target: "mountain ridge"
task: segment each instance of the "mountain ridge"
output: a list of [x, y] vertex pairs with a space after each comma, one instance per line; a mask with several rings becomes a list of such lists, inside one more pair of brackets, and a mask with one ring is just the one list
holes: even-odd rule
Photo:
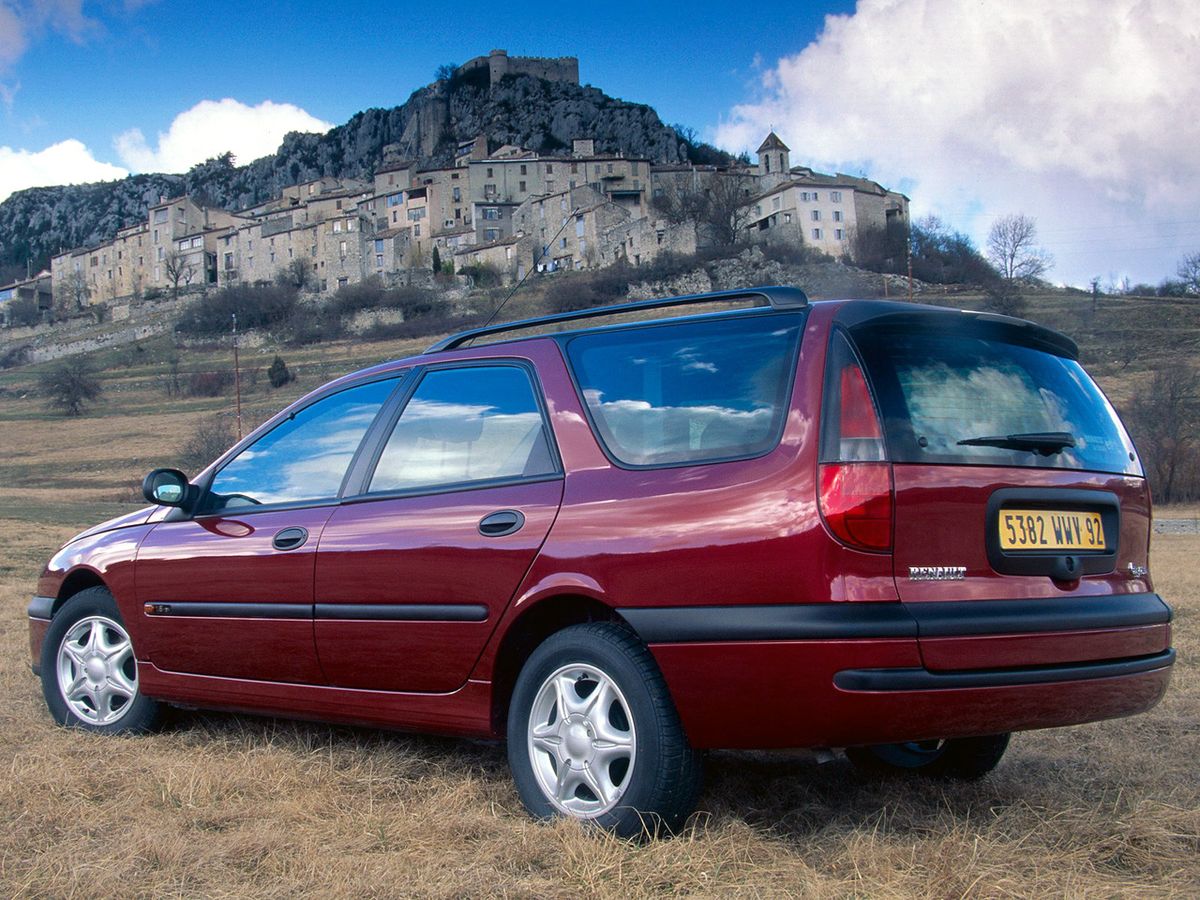
[[594, 86], [550, 81], [524, 74], [505, 76], [499, 83], [489, 84], [485, 73], [467, 72], [418, 88], [398, 107], [364, 109], [323, 134], [293, 132], [286, 135], [275, 153], [238, 166], [228, 153], [206, 161], [181, 174], [139, 173], [116, 181], [24, 189], [0, 203], [0, 266], [31, 263], [34, 270], [47, 267], [51, 256], [66, 249], [92, 245], [112, 238], [119, 229], [145, 220], [148, 208], [165, 196], [194, 195], [208, 204], [232, 210], [244, 209], [277, 195], [283, 187], [322, 177], [367, 178], [393, 158], [415, 159], [422, 168], [452, 165], [458, 143], [486, 135], [490, 150], [509, 143], [547, 154], [570, 150], [573, 138], [592, 138], [597, 152], [642, 157], [657, 163], [727, 162], [731, 157], [665, 124], [650, 106], [613, 98]]

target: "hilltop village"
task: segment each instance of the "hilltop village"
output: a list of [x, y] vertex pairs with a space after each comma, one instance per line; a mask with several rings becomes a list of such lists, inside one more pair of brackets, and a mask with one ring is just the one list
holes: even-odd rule
[[[119, 231], [111, 240], [95, 246], [66, 249], [52, 257], [50, 270], [0, 289], [0, 301], [34, 297], [40, 307], [76, 309], [159, 293], [271, 281], [282, 274], [323, 293], [372, 278], [395, 283], [413, 270], [465, 271], [487, 265], [505, 280], [522, 279], [527, 272], [588, 269], [624, 262], [637, 267], [665, 253], [688, 255], [708, 247], [763, 240], [805, 246], [837, 258], [853, 258], [860, 235], [908, 225], [908, 198], [863, 177], [823, 174], [791, 164], [789, 147], [772, 131], [757, 150], [757, 163], [741, 160], [725, 165], [665, 164], [618, 154], [597, 153], [592, 139], [581, 136], [566, 150], [548, 156], [512, 144], [492, 148], [484, 135], [458, 145], [453, 165], [426, 169], [411, 160], [390, 158], [377, 167], [371, 180], [323, 178], [289, 186], [271, 200], [237, 212], [211, 207], [192, 196], [164, 197], [149, 208], [146, 219]], [[458, 73], [487, 71], [492, 82], [517, 72], [551, 80], [579, 81], [577, 59], [526, 59], [495, 51], [459, 67]]]

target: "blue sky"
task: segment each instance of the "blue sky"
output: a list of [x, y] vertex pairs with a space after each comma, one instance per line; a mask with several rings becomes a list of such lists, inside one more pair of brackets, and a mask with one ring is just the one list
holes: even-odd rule
[[396, 106], [432, 78], [435, 68], [501, 47], [516, 55], [578, 55], [582, 80], [615, 96], [652, 105], [666, 123], [683, 123], [726, 150], [753, 150], [772, 125], [792, 148], [792, 163], [869, 176], [911, 195], [914, 216], [935, 215], [983, 245], [991, 223], [1010, 212], [1035, 216], [1041, 241], [1056, 259], [1050, 276], [1065, 283], [1156, 281], [1173, 274], [1179, 258], [1200, 245], [1200, 23], [1191, 0], [849, 0], [661, 5], [617, 2], [542, 7], [483, 4], [185, 2], [181, 0], [0, 0], [0, 199], [21, 187], [122, 177], [128, 171], [178, 171], [229, 148], [244, 162], [271, 151], [287, 129], [323, 130], [370, 106]]
[[519, 7], [472, 2], [454, 4], [454, 12], [435, 12], [442, 4], [294, 2], [288, 3], [198, 3], [162, 0], [146, 4], [84, 3], [81, 10], [99, 24], [76, 36], [46, 26], [1, 82], [17, 86], [12, 105], [0, 115], [0, 145], [34, 148], [70, 138], [80, 139], [99, 159], [120, 164], [112, 144], [114, 135], [136, 126], [148, 136], [167, 129], [175, 115], [203, 100], [230, 97], [251, 105], [267, 100], [295, 104], [321, 120], [340, 124], [362, 108], [398, 106], [417, 88], [433, 80], [435, 67], [504, 47], [513, 55], [579, 56], [582, 80], [616, 96], [653, 105], [666, 122], [684, 122], [711, 136], [723, 112], [746, 98], [758, 75], [754, 61], [774, 60], [811, 42], [829, 12], [850, 12], [854, 3], [759, 3], [754, 16], [730, 29], [728, 2], [652, 8], [644, 3], [609, 2], [596, 7], [561, 5], [562, 13], [544, 18]]

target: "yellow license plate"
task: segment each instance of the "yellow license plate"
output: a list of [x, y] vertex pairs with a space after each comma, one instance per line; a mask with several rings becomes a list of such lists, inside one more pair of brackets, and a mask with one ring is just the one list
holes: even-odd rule
[[1000, 547], [1004, 550], [1106, 550], [1106, 541], [1100, 513], [1090, 512], [1016, 509], [1001, 509], [998, 522]]

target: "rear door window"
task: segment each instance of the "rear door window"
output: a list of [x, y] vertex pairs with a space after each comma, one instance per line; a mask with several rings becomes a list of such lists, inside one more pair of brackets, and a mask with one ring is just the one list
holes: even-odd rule
[[[894, 462], [941, 463], [1059, 468], [1141, 475], [1131, 441], [1105, 397], [1077, 361], [982, 333], [958, 333], [950, 330], [897, 328], [860, 328], [853, 333], [883, 411], [888, 453]], [[1055, 435], [1068, 435], [1075, 446], [1054, 446]]]
[[474, 366], [428, 371], [406, 405], [385, 446], [368, 488], [371, 493], [436, 489], [476, 483], [550, 476], [558, 471], [534, 388], [525, 369], [515, 365]]
[[611, 458], [628, 467], [670, 466], [750, 457], [766, 453], [778, 443], [782, 430], [804, 315], [799, 313], [761, 315], [596, 332], [575, 337], [567, 342], [567, 353], [595, 430]]

